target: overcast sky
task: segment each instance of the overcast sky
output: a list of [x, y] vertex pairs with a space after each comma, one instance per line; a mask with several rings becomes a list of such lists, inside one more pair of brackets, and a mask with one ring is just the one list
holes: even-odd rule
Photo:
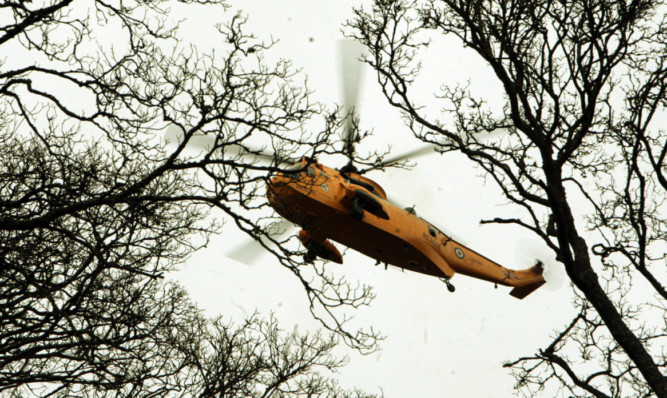
[[[451, 295], [438, 279], [414, 273], [374, 266], [376, 261], [347, 250], [343, 265], [330, 264], [344, 269], [348, 279], [373, 286], [378, 297], [370, 307], [350, 312], [361, 326], [371, 325], [387, 336], [379, 352], [366, 356], [349, 353], [351, 361], [337, 377], [345, 387], [359, 387], [369, 392], [383, 391], [387, 397], [505, 397], [512, 395], [514, 380], [501, 363], [533, 353], [547, 345], [554, 331], [573, 316], [567, 285], [556, 291], [540, 289], [522, 301], [509, 296], [510, 289], [458, 275], [452, 279], [457, 291]], [[528, 234], [512, 226], [479, 226], [479, 220], [513, 211], [503, 201], [498, 189], [477, 176], [481, 173], [459, 156], [434, 154], [417, 160], [414, 169], [370, 174], [389, 194], [417, 207], [418, 212], [466, 240], [472, 248], [510, 268], [526, 268], [526, 264], [516, 265], [515, 245]], [[178, 276], [194, 298], [209, 313], [239, 320], [257, 310], [266, 317], [273, 310], [284, 329], [317, 327], [309, 314], [305, 295], [297, 280], [268, 255], [251, 265], [240, 264], [224, 257], [235, 243], [229, 237], [239, 235], [230, 223], [222, 235], [214, 237], [208, 248], [193, 255]], [[241, 8], [250, 16], [246, 30], [268, 39], [272, 37], [281, 41], [270, 51], [275, 55], [293, 60], [295, 66], [303, 69], [316, 100], [332, 105], [341, 99], [337, 43], [341, 38], [341, 24], [352, 15], [351, 8], [359, 1], [285, 0], [281, 1], [241, 0], [232, 2], [235, 10]], [[502, 96], [485, 67], [453, 43], [443, 42], [431, 49], [425, 62], [425, 75], [420, 84], [425, 99], [433, 98], [429, 89], [446, 82], [470, 80], [472, 85], [488, 90], [489, 101]], [[420, 145], [409, 133], [396, 112], [387, 105], [378, 88], [372, 70], [366, 70], [360, 100], [361, 128], [374, 130], [374, 136], [358, 149], [391, 144], [392, 155]], [[233, 15], [231, 10], [218, 18], [227, 19]], [[189, 20], [205, 17], [187, 15]]]

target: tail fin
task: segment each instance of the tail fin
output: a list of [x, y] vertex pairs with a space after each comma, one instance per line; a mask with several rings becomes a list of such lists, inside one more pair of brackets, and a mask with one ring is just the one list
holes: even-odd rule
[[515, 272], [516, 276], [518, 276], [520, 281], [523, 280], [527, 282], [525, 283], [514, 287], [510, 293], [510, 295], [519, 299], [522, 299], [546, 283], [542, 275], [543, 271], [543, 267], [541, 262], [538, 262], [537, 264], [529, 269]]

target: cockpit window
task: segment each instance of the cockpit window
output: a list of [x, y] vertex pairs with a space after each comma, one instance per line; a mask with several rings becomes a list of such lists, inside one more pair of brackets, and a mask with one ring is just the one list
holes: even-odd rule
[[299, 162], [294, 164], [293, 164], [287, 167], [286, 166], [286, 170], [299, 170], [303, 168], [304, 166], [304, 162]]
[[294, 179], [298, 179], [298, 171], [302, 170], [304, 168], [305, 164], [304, 162], [300, 162], [294, 164], [287, 167], [286, 166], [286, 170], [284, 174], [286, 177]]
[[308, 165], [304, 162], [300, 162], [286, 167], [284, 175], [287, 177], [294, 179], [299, 179], [299, 173], [305, 172], [309, 177], [316, 177], [317, 173], [314, 167]]

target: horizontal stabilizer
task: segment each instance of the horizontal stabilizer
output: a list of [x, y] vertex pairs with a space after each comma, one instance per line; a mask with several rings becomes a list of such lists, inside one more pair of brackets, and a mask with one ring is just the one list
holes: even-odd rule
[[522, 286], [513, 288], [510, 293], [510, 295], [519, 299], [522, 299], [546, 283], [543, 279], [542, 281], [537, 282]]
[[510, 293], [511, 296], [522, 299], [546, 283], [545, 279], [543, 277], [543, 264], [538, 260], [535, 265], [529, 269], [514, 272], [515, 276], [518, 277], [514, 288]]

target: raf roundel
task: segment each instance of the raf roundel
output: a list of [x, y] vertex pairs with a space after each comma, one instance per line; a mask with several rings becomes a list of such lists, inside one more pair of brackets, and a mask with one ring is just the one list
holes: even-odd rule
[[464, 259], [465, 255], [464, 251], [461, 248], [457, 247], [454, 250], [455, 255], [460, 259]]

